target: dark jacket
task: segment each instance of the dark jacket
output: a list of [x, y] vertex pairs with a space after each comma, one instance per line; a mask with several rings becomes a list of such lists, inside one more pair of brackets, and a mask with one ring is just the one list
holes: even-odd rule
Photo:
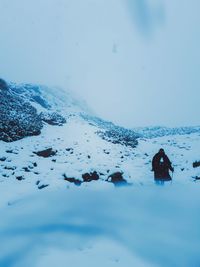
[[169, 170], [174, 171], [174, 170], [169, 159], [166, 154], [158, 153], [153, 157], [152, 164], [152, 171], [154, 171], [154, 178], [158, 180], [170, 180], [172, 179], [169, 173]]

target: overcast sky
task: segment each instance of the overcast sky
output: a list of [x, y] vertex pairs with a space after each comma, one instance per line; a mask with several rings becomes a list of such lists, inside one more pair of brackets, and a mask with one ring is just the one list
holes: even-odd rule
[[149, 125], [165, 125], [169, 126], [192, 125], [199, 125], [200, 113], [199, 109], [200, 89], [200, 0], [72, 0], [0, 0], [0, 76], [7, 80], [19, 82], [28, 82], [41, 83], [49, 85], [58, 85], [76, 92], [87, 101], [89, 106], [101, 117], [129, 127]]

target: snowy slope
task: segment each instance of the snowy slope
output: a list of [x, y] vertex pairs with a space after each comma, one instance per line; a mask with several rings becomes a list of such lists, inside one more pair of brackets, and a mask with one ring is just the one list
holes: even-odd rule
[[[0, 266], [7, 267], [20, 267], [31, 266], [35, 267], [66, 266], [114, 266], [127, 267], [132, 266], [179, 267], [198, 267], [200, 263], [199, 253], [200, 241], [198, 205], [200, 200], [199, 185], [200, 167], [193, 168], [193, 163], [200, 161], [199, 147], [200, 141], [200, 134], [197, 128], [190, 128], [191, 132], [184, 132], [180, 129], [173, 130], [159, 129], [163, 133], [152, 136], [149, 129], [147, 135], [136, 129], [132, 131], [102, 120], [93, 116], [85, 104], [77, 100], [72, 95], [61, 90], [56, 91], [47, 87], [22, 85], [19, 86], [12, 84], [12, 91], [37, 109], [37, 114], [43, 112], [51, 114], [55, 112], [64, 118], [67, 122], [56, 125], [52, 125], [42, 120], [41, 134], [20, 139], [14, 142], [0, 142], [0, 211], [3, 216], [0, 223], [0, 240], [4, 245], [0, 253]], [[175, 168], [173, 183], [169, 183], [166, 187], [155, 187], [151, 170], [151, 160], [153, 156], [161, 147], [165, 149]], [[109, 176], [118, 172], [123, 173], [123, 177], [131, 186], [116, 189]], [[85, 175], [96, 173], [99, 179], [89, 182], [84, 180]], [[45, 157], [40, 154], [46, 150], [53, 154]]]

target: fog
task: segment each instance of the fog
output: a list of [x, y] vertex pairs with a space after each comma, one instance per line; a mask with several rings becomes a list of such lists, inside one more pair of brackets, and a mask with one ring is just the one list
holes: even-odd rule
[[151, 125], [165, 125], [169, 126], [192, 125], [199, 125], [200, 77], [199, 73], [200, 65], [200, 21], [199, 12], [200, 4], [199, 0], [176, 0], [74, 0], [0, 0], [0, 76], [8, 81], [40, 83], [50, 85], [57, 85], [73, 91], [85, 100], [98, 116], [128, 127]]

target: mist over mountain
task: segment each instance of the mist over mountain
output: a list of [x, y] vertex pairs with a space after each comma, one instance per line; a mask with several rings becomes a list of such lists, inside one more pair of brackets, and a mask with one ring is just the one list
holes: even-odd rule
[[23, 81], [29, 83], [44, 84], [52, 86], [59, 86], [74, 91], [84, 99], [97, 115], [106, 119], [127, 127], [154, 125], [180, 126], [199, 125], [198, 106], [200, 80], [198, 73], [200, 59], [198, 51], [200, 43], [199, 27], [195, 27], [199, 22], [199, 1], [188, 2], [184, 0], [180, 5], [179, 1], [119, 0], [100, 1], [96, 0], [80, 1], [60, 0], [28, 1], [22, 0], [9, 2], [2, 0], [0, 4], [1, 11], [0, 26], [1, 39], [0, 50], [1, 61], [0, 63], [1, 77], [7, 80], [11, 80], [19, 83]]

